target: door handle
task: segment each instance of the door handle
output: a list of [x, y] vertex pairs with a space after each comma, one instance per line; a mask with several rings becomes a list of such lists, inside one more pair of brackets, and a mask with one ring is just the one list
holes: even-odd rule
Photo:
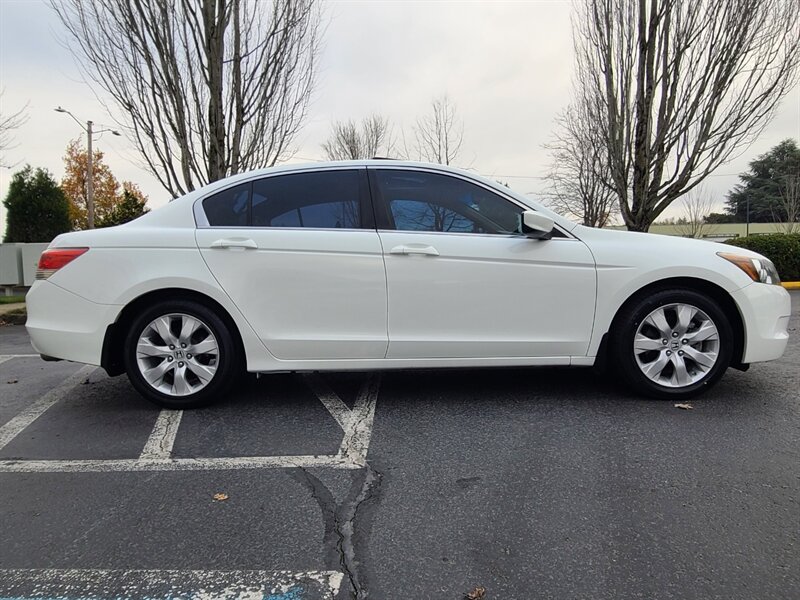
[[252, 239], [238, 238], [225, 238], [214, 241], [210, 246], [213, 249], [257, 249], [258, 245]]
[[420, 255], [435, 256], [439, 256], [439, 252], [433, 246], [418, 244], [411, 244], [407, 245], [401, 245], [393, 247], [390, 251], [390, 254], [399, 255], [411, 255], [415, 254]]

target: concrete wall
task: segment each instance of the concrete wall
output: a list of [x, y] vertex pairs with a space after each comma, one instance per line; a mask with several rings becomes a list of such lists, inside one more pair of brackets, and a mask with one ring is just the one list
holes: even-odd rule
[[49, 243], [6, 243], [0, 245], [0, 286], [31, 286], [35, 280], [35, 275], [40, 255], [47, 247]]
[[0, 286], [22, 286], [22, 272], [21, 251], [17, 244], [0, 244]]
[[[704, 226], [699, 237], [719, 241], [740, 237], [745, 237], [748, 230], [746, 223], [732, 223], [730, 224], [709, 224]], [[758, 235], [770, 233], [788, 233], [790, 226], [792, 232], [800, 233], [800, 223], [791, 224], [781, 223], [750, 223], [749, 228], [749, 235]], [[650, 226], [649, 233], [689, 237], [686, 225], [656, 225]], [[615, 226], [610, 229], [625, 229], [625, 226]]]

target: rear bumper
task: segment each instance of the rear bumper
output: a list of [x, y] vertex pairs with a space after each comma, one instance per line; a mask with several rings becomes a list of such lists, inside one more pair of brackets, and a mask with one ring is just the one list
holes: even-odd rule
[[742, 363], [762, 362], [779, 358], [784, 354], [788, 341], [788, 325], [791, 312], [791, 299], [789, 293], [781, 286], [754, 283], [731, 294], [742, 315], [745, 329], [744, 340], [744, 350]]
[[36, 281], [26, 296], [27, 311], [28, 315], [26, 325], [33, 347], [39, 353], [48, 357], [95, 365], [100, 365], [103, 343], [107, 327], [115, 321], [122, 307], [115, 305], [106, 305], [94, 303], [47, 281]]

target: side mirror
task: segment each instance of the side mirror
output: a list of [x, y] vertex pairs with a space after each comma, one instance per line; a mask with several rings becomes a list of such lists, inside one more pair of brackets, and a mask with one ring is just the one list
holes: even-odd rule
[[533, 239], [548, 240], [552, 238], [554, 226], [554, 221], [548, 217], [534, 211], [524, 211], [522, 214], [522, 233], [528, 237]]

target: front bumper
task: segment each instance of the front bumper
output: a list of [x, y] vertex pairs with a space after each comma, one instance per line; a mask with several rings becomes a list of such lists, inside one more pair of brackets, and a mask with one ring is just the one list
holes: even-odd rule
[[93, 303], [48, 281], [36, 281], [26, 296], [27, 314], [26, 327], [33, 347], [38, 353], [54, 358], [95, 365], [100, 365], [103, 343], [107, 327], [116, 320], [122, 306]]
[[788, 343], [788, 325], [791, 312], [791, 299], [789, 293], [781, 286], [753, 283], [731, 294], [739, 309], [744, 321], [744, 351], [741, 363], [761, 362], [781, 358]]

